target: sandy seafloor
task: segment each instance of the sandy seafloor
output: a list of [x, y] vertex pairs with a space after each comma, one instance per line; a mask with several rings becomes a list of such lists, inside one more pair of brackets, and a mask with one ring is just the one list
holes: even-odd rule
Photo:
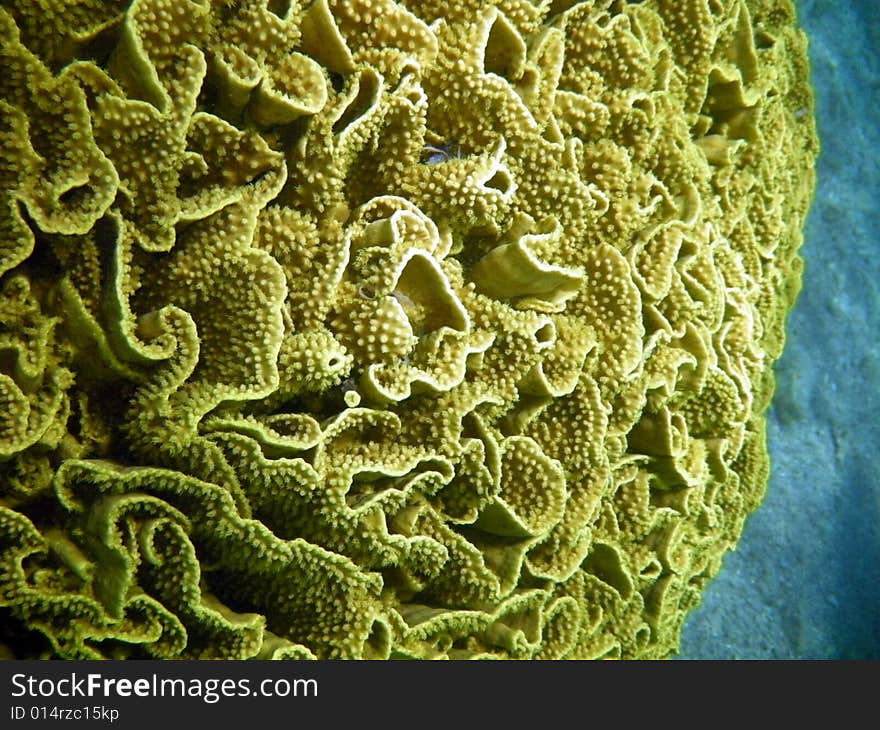
[[748, 519], [738, 550], [726, 555], [721, 573], [709, 584], [702, 604], [687, 618], [679, 657], [687, 659], [880, 659], [880, 339], [880, 73], [880, 0], [797, 0], [799, 22], [810, 37], [810, 52], [822, 151], [818, 163], [818, 191], [807, 222], [803, 254], [806, 266], [803, 289], [787, 324], [787, 348], [777, 365], [777, 391], [768, 421], [772, 472], [764, 505]]

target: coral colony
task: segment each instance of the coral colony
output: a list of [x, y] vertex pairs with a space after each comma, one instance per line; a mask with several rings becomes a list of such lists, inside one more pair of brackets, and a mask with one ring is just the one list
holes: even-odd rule
[[802, 226], [813, 190], [817, 147], [804, 39], [789, 0], [133, 0], [0, 3], [0, 652], [9, 657], [114, 658], [655, 658], [675, 653], [683, 621], [762, 498], [768, 475], [765, 420], [787, 315], [800, 286]]

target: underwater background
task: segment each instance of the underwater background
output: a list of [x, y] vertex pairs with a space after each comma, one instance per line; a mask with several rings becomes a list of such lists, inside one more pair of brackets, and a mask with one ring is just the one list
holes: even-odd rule
[[816, 196], [807, 221], [804, 246], [805, 272], [801, 294], [787, 322], [786, 349], [776, 366], [777, 390], [768, 420], [772, 475], [764, 504], [747, 521], [743, 538], [736, 551], [726, 555], [720, 575], [709, 584], [702, 603], [685, 622], [680, 659], [880, 659], [880, 345], [877, 338], [880, 327], [880, 161], [880, 0], [797, 0], [799, 23], [808, 35], [821, 146]]

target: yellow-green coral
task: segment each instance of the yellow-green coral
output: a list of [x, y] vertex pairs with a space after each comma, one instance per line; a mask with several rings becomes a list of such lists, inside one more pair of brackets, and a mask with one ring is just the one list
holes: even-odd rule
[[682, 623], [763, 496], [768, 470], [764, 423], [786, 316], [800, 286], [800, 232], [813, 190], [816, 141], [805, 49], [790, 0], [117, 0], [0, 1], [0, 645], [5, 654], [78, 658], [530, 658], [663, 657], [675, 652]]

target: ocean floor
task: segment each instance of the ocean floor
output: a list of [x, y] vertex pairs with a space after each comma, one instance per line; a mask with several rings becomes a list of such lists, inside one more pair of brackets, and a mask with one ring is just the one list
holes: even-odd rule
[[822, 150], [818, 164], [818, 190], [806, 227], [804, 287], [788, 322], [786, 350], [776, 368], [778, 383], [768, 429], [773, 472], [764, 505], [748, 519], [739, 548], [726, 556], [721, 573], [707, 588], [703, 602], [685, 622], [680, 659], [880, 659], [880, 339], [880, 82], [880, 4], [875, 0], [798, 0], [799, 19], [808, 34]]

